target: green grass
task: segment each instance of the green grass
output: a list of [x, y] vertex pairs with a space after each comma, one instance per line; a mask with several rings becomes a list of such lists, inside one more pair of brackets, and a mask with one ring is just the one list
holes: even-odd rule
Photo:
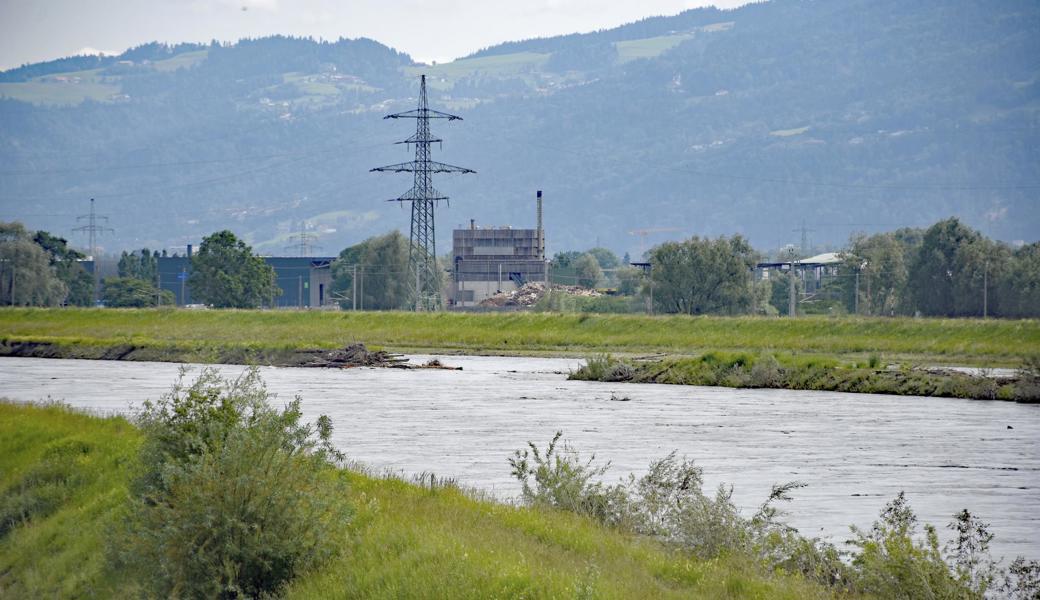
[[[340, 557], [318, 570], [298, 576], [287, 591], [287, 598], [574, 598], [829, 598], [829, 592], [798, 577], [764, 572], [742, 558], [694, 561], [654, 542], [611, 531], [573, 514], [520, 508], [473, 499], [454, 488], [427, 489], [392, 479], [381, 479], [350, 472], [351, 500], [357, 510]], [[56, 406], [38, 407], [0, 403], [0, 504], [8, 515], [12, 506], [42, 506], [0, 533], [0, 597], [113, 597], [129, 595], [132, 589], [121, 573], [105, 567], [106, 542], [119, 523], [133, 456], [140, 442], [140, 433], [122, 418], [96, 418]]]
[[653, 58], [667, 51], [685, 41], [696, 37], [694, 32], [685, 33], [618, 42], [614, 44], [618, 54], [618, 62], [623, 63], [644, 58]]
[[[106, 102], [121, 91], [120, 86], [109, 82], [107, 78], [99, 76], [101, 68], [74, 72], [51, 74], [34, 78], [26, 82], [10, 83], [0, 83], [0, 96], [37, 104], [58, 105], [76, 105], [88, 99]], [[59, 81], [58, 77], [79, 78], [79, 82]]]
[[208, 50], [199, 50], [197, 51], [185, 52], [174, 56], [168, 59], [153, 62], [150, 66], [159, 71], [173, 71], [181, 68], [190, 67], [204, 60], [208, 57]]
[[707, 351], [778, 352], [834, 356], [847, 360], [861, 360], [876, 352], [888, 360], [995, 366], [1018, 366], [1025, 357], [1040, 355], [1040, 322], [1033, 320], [1009, 320], [809, 317], [794, 319], [746, 317], [707, 317], [523, 313], [493, 314], [370, 312], [226, 311], [74, 309], [1, 309], [0, 314], [0, 339], [94, 346], [130, 345], [149, 348], [285, 350], [334, 347], [357, 341], [389, 349], [471, 353], [586, 355], [597, 351], [624, 354], [659, 353], [690, 356]]
[[138, 446], [138, 432], [122, 418], [99, 419], [72, 412], [61, 406], [29, 407], [0, 403], [0, 515], [6, 525], [0, 538], [0, 598], [83, 597], [98, 593], [104, 597], [105, 537], [121, 510], [127, 489], [127, 467]]
[[451, 89], [461, 79], [478, 75], [496, 77], [516, 77], [525, 78], [533, 72], [539, 70], [551, 55], [547, 53], [521, 52], [517, 53], [462, 59], [430, 66], [425, 65], [404, 67], [403, 70], [406, 75], [414, 77], [426, 73], [430, 88], [445, 90]]

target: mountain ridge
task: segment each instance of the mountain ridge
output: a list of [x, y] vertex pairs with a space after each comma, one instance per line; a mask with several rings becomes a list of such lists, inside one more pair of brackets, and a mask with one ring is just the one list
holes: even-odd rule
[[922, 226], [954, 214], [996, 239], [1034, 241], [1040, 234], [1035, 158], [1040, 137], [1039, 7], [1027, 2], [898, 3], [891, 0], [824, 3], [777, 0], [730, 10], [696, 9], [671, 17], [654, 17], [609, 30], [500, 44], [447, 64], [424, 65], [373, 40], [316, 41], [282, 36], [200, 47], [145, 45], [138, 55], [70, 72], [42, 69], [0, 73], [0, 207], [5, 217], [67, 236], [91, 196], [112, 217], [115, 234], [104, 239], [106, 249], [185, 246], [218, 229], [231, 228], [269, 254], [284, 252], [283, 241], [304, 223], [329, 253], [387, 229], [407, 229], [407, 214], [384, 201], [410, 186], [407, 178], [368, 174], [370, 167], [407, 160], [407, 151], [392, 144], [413, 132], [381, 116], [414, 107], [419, 72], [429, 75], [432, 107], [462, 114], [464, 122], [435, 125], [445, 142], [434, 158], [477, 169], [478, 175], [436, 181], [455, 201], [439, 210], [441, 252], [446, 250], [452, 226], [466, 222], [527, 227], [534, 221], [533, 190], [545, 189], [549, 249], [555, 251], [601, 245], [637, 256], [643, 248], [633, 229], [671, 227], [672, 236], [742, 234], [763, 250], [796, 241], [803, 222], [820, 248], [839, 246], [853, 232]]

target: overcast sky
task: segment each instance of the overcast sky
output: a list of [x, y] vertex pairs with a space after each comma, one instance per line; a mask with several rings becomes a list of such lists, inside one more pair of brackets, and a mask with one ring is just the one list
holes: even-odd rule
[[385, 0], [0, 0], [0, 70], [75, 54], [91, 49], [115, 53], [149, 41], [182, 42], [234, 41], [242, 38], [282, 34], [328, 39], [368, 37], [405, 52], [420, 61], [447, 61], [499, 42], [612, 27], [650, 16], [676, 14], [688, 8], [710, 5], [729, 8], [745, 4], [744, 0]]

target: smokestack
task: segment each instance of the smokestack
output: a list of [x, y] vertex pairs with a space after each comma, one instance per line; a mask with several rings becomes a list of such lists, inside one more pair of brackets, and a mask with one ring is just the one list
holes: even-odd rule
[[544, 245], [543, 218], [543, 214], [542, 191], [537, 189], [537, 233], [539, 244], [539, 253], [543, 259], [545, 250]]
[[186, 248], [188, 258], [191, 258], [193, 253], [193, 248], [191, 244], [188, 244]]
[[540, 233], [543, 228], [542, 196], [542, 191], [538, 189], [537, 194], [537, 229]]
[[475, 219], [470, 218], [470, 230], [475, 230]]

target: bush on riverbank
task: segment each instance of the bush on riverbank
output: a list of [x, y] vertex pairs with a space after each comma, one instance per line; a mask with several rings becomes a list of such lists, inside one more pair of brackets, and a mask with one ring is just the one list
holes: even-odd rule
[[299, 397], [280, 411], [270, 406], [268, 394], [255, 368], [236, 379], [224, 379], [215, 370], [205, 369], [190, 386], [178, 381], [173, 390], [155, 402], [147, 401], [135, 420], [143, 435], [136, 476], [131, 485], [130, 508], [125, 528], [112, 553], [115, 568], [133, 573], [140, 587], [157, 597], [257, 597], [278, 592], [296, 573], [322, 565], [343, 547], [350, 512], [344, 479], [331, 468], [340, 455], [331, 445], [332, 423], [323, 415], [315, 425], [303, 424]]
[[[353, 515], [336, 541], [337, 554], [323, 565], [296, 572], [281, 593], [285, 598], [508, 598], [512, 597], [681, 598], [828, 598], [833, 594], [803, 578], [761, 571], [739, 556], [703, 562], [675, 552], [651, 540], [606, 528], [584, 517], [552, 510], [530, 509], [478, 500], [449, 485], [412, 485], [398, 479], [369, 476], [357, 471], [327, 472], [349, 483], [348, 503]], [[0, 597], [29, 598], [140, 597], [148, 591], [129, 576], [134, 575], [106, 558], [106, 551], [130, 511], [130, 483], [139, 473], [132, 469], [144, 438], [142, 431], [119, 417], [97, 418], [56, 406], [23, 406], [0, 402], [0, 507], [11, 510], [6, 531], [0, 537]], [[24, 509], [37, 503], [27, 497], [37, 493], [48, 498], [43, 509]], [[203, 485], [228, 486], [231, 482], [210, 482]], [[54, 485], [60, 494], [41, 488]], [[214, 465], [226, 463], [214, 456]]]
[[703, 471], [690, 460], [672, 453], [651, 463], [646, 474], [611, 485], [601, 481], [610, 464], [595, 466], [595, 456], [584, 461], [576, 450], [561, 442], [562, 432], [558, 432], [543, 452], [532, 442], [511, 457], [512, 474], [522, 485], [522, 500], [529, 506], [574, 512], [621, 531], [655, 538], [699, 559], [712, 561], [722, 556], [737, 556], [767, 572], [779, 570], [807, 577], [840, 592], [887, 598], [938, 598], [983, 599], [993, 592], [1012, 599], [1035, 600], [1040, 594], [1040, 561], [1017, 558], [1008, 570], [999, 567], [989, 554], [990, 534], [985, 523], [963, 509], [949, 526], [958, 535], [941, 550], [935, 528], [926, 524], [924, 540], [917, 533], [917, 518], [902, 492], [882, 509], [880, 517], [868, 531], [853, 527], [852, 551], [842, 552], [832, 544], [804, 537], [783, 522], [777, 502], [791, 500], [791, 492], [805, 485], [796, 482], [774, 485], [771, 492], [752, 517], [744, 517], [732, 499], [732, 488], [721, 484], [712, 497], [703, 491]]
[[709, 352], [696, 357], [627, 361], [606, 355], [591, 356], [584, 365], [569, 375], [572, 380], [718, 386], [741, 388], [768, 388], [949, 397], [1027, 402], [1040, 402], [1040, 373], [1027, 364], [1015, 378], [998, 378], [984, 374], [974, 375], [950, 371], [929, 371], [904, 367], [896, 369], [877, 368], [880, 359], [874, 356], [864, 363], [843, 363], [834, 358], [813, 356], [799, 357], [789, 355]]

